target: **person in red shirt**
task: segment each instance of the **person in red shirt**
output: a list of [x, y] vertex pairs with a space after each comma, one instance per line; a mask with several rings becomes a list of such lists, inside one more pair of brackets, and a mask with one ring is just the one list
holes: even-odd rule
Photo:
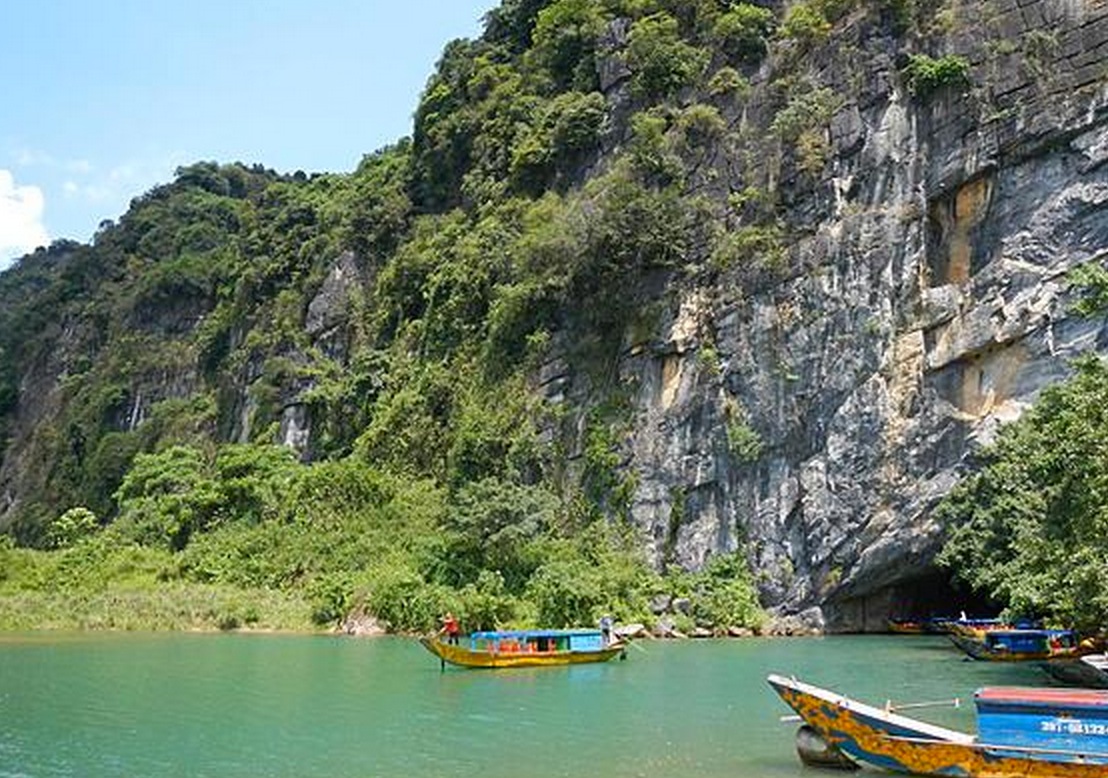
[[452, 614], [448, 611], [442, 619], [442, 627], [439, 632], [440, 635], [445, 634], [447, 638], [447, 642], [453, 645], [457, 645], [460, 631], [458, 622]]

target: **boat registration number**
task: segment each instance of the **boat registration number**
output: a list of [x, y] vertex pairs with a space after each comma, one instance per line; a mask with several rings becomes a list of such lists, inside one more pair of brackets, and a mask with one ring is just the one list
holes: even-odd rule
[[1097, 722], [1088, 722], [1076, 719], [1053, 719], [1040, 721], [1040, 730], [1046, 733], [1059, 734], [1108, 736], [1108, 724]]

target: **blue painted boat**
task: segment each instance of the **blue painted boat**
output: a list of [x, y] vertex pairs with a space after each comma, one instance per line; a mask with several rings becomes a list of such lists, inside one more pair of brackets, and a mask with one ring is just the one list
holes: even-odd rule
[[432, 637], [420, 638], [422, 645], [442, 660], [458, 666], [476, 668], [501, 668], [546, 666], [590, 663], [607, 661], [617, 656], [624, 657], [627, 643], [595, 629], [550, 629], [544, 630], [481, 631], [462, 637], [457, 645]]
[[990, 630], [978, 638], [955, 632], [949, 636], [953, 644], [973, 659], [991, 661], [1039, 661], [1079, 656], [1090, 651], [1080, 645], [1076, 633], [1071, 630], [1029, 629]]
[[796, 742], [812, 752], [811, 739], [818, 737], [824, 749], [819, 756], [827, 765], [836, 753], [853, 762], [894, 772], [933, 776], [960, 776], [964, 778], [1013, 778], [1020, 775], [1059, 778], [1105, 778], [1108, 774], [1108, 691], [998, 687], [980, 689], [974, 694], [979, 731], [974, 735], [929, 724], [896, 712], [892, 705], [873, 706], [791, 678], [771, 674], [767, 681], [804, 722]]

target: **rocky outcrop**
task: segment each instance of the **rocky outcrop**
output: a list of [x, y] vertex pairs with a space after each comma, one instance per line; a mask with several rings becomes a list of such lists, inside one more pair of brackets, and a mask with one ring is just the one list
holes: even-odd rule
[[[875, 41], [873, 29], [847, 30], [807, 75], [845, 98], [825, 130], [831, 153], [819, 180], [781, 180], [782, 198], [790, 201], [791, 273], [744, 293], [734, 275], [684, 284], [657, 340], [641, 348], [629, 343], [620, 365], [623, 378], [637, 387], [635, 419], [625, 447], [638, 484], [631, 513], [653, 541], [653, 559], [697, 569], [710, 555], [743, 547], [757, 570], [764, 601], [783, 616], [804, 613], [803, 622], [837, 630], [876, 628], [905, 601], [907, 586], [930, 573], [941, 532], [931, 510], [959, 478], [968, 452], [1029, 406], [1042, 388], [1067, 376], [1069, 359], [1088, 350], [1108, 348], [1105, 323], [1074, 317], [1065, 277], [1072, 268], [1108, 255], [1108, 88], [1102, 63], [1108, 47], [1108, 6], [1101, 2], [1019, 2], [955, 3], [949, 49], [971, 60], [971, 85], [921, 98], [909, 93], [899, 71], [895, 40]], [[727, 429], [737, 419], [758, 434], [762, 451], [749, 461], [734, 455]], [[782, 63], [770, 61], [757, 75], [764, 89]], [[718, 172], [736, 192], [744, 183], [726, 164]]]

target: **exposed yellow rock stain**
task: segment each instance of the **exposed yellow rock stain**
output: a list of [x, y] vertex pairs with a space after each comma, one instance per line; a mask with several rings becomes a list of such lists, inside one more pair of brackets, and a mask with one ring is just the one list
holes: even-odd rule
[[926, 358], [925, 339], [922, 331], [912, 331], [899, 336], [893, 344], [890, 361], [891, 366], [887, 389], [890, 403], [891, 416], [890, 433], [898, 432], [910, 412], [912, 402], [918, 394]]
[[1017, 344], [982, 354], [967, 361], [963, 369], [958, 396], [956, 402], [961, 411], [974, 418], [981, 418], [990, 414], [1014, 395], [1015, 383], [1021, 369], [1030, 359], [1025, 347]]
[[663, 357], [662, 366], [661, 395], [661, 409], [667, 409], [671, 407], [676, 399], [680, 385], [683, 369], [683, 360], [679, 354], [670, 354]]
[[940, 203], [932, 210], [932, 215], [942, 228], [943, 243], [946, 253], [945, 261], [936, 268], [936, 277], [929, 279], [929, 286], [967, 283], [971, 277], [973, 256], [972, 231], [984, 220], [991, 200], [993, 185], [991, 177], [982, 177], [966, 183], [954, 194], [953, 203]]

